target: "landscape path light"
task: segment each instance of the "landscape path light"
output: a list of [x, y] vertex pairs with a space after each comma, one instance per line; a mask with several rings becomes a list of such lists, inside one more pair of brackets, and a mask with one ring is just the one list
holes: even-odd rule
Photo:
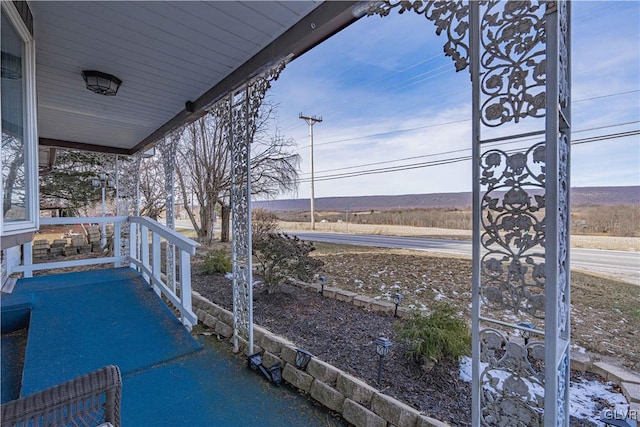
[[321, 286], [321, 290], [320, 291], [321, 295], [323, 295], [325, 283], [326, 283], [326, 277], [324, 276], [322, 276], [319, 278]]
[[[522, 337], [523, 337], [525, 346], [527, 345], [531, 336], [531, 331], [526, 329], [523, 329], [521, 333]], [[517, 325], [524, 328], [533, 329], [535, 328], [535, 324], [531, 322], [521, 322]]]
[[281, 364], [278, 362], [268, 368], [265, 367], [262, 362], [261, 353], [259, 352], [248, 356], [248, 367], [254, 370], [258, 370], [270, 381], [279, 386], [282, 380], [282, 373]]
[[403, 298], [403, 295], [399, 293], [395, 293], [393, 297], [393, 298], [395, 305], [394, 317], [397, 317], [398, 307]]
[[296, 352], [295, 365], [298, 369], [305, 370], [309, 362], [314, 356], [311, 352], [308, 351], [303, 349], [296, 349]]
[[385, 356], [389, 353], [392, 343], [389, 339], [382, 337], [375, 339], [376, 351], [379, 356], [378, 375], [378, 385], [382, 384], [381, 383], [381, 379], [383, 366], [383, 360]]

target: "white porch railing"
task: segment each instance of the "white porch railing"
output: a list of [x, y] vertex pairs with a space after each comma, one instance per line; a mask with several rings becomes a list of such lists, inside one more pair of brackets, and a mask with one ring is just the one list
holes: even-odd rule
[[[139, 271], [159, 296], [164, 296], [180, 313], [182, 323], [189, 328], [197, 323], [197, 318], [192, 309], [191, 286], [191, 256], [195, 255], [198, 243], [147, 217], [118, 216], [114, 217], [88, 217], [40, 218], [40, 226], [55, 225], [102, 224], [114, 224], [113, 241], [113, 252], [107, 256], [39, 263], [33, 264], [33, 246], [32, 241], [23, 245], [23, 257], [22, 264], [11, 268], [10, 273], [23, 273], [25, 277], [32, 277], [34, 271], [112, 263], [116, 267], [129, 266]], [[175, 266], [165, 266], [166, 275], [162, 275], [162, 264], [165, 259], [161, 255], [161, 245], [164, 241], [166, 251], [177, 251], [178, 268], [176, 273]], [[122, 235], [123, 227], [129, 226], [129, 252], [124, 254]]]

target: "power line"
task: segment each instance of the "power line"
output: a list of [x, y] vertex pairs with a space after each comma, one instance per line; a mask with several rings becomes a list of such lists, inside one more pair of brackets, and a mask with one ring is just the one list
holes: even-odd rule
[[[469, 151], [471, 148], [465, 148], [461, 149], [453, 150], [442, 152], [401, 158], [363, 164], [331, 169], [320, 170], [319, 173], [323, 173], [336, 171], [353, 169], [362, 167], [379, 165], [399, 162], [401, 161], [432, 157]], [[636, 121], [626, 122], [615, 124], [607, 125], [596, 127], [573, 131], [572, 134], [574, 134], [623, 126], [640, 123], [640, 120]], [[493, 147], [512, 144], [515, 142], [513, 141], [506, 141], [508, 142], [503, 142], [491, 144], [488, 144], [484, 147]], [[535, 139], [535, 137], [521, 140], [517, 142], [526, 142]], [[617, 134], [608, 134], [611, 135], [619, 135]], [[303, 173], [306, 175], [309, 173]]]
[[[437, 166], [471, 160], [472, 156], [467, 155], [459, 157], [402, 165], [379, 168], [328, 175], [315, 178], [315, 181], [325, 181], [350, 178], [367, 175], [395, 172]], [[636, 135], [640, 135], [640, 130], [631, 131], [584, 138], [572, 141], [570, 145], [578, 145], [595, 142], [612, 140]], [[522, 149], [515, 148], [504, 152], [508, 154], [515, 153]], [[310, 181], [307, 178], [297, 181], [301, 183]], [[457, 151], [467, 151], [470, 149], [454, 150]], [[495, 144], [498, 145], [504, 145], [505, 143]]]
[[[353, 141], [372, 138], [400, 133], [410, 132], [423, 129], [460, 123], [472, 121], [470, 119], [464, 119], [460, 120], [437, 123], [423, 126], [400, 129], [392, 131], [378, 133], [349, 138], [346, 138], [315, 144], [315, 147], [335, 144], [337, 143]], [[640, 88], [639, 89], [631, 90], [581, 99], [572, 101], [573, 104], [577, 103], [617, 96], [640, 92]], [[296, 151], [299, 151], [307, 147], [301, 147]], [[628, 123], [637, 123], [637, 121]]]

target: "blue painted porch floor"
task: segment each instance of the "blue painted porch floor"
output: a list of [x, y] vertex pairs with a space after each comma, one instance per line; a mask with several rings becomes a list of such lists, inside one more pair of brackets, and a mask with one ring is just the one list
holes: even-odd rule
[[27, 305], [31, 307], [31, 312], [21, 390], [23, 396], [73, 378], [109, 364], [120, 366], [123, 378], [122, 409], [122, 426], [254, 426], [327, 426], [327, 414], [287, 387], [276, 388], [229, 353], [225, 343], [194, 339], [162, 301], [134, 270], [121, 268], [46, 276], [19, 280], [12, 294], [2, 296], [2, 309]]

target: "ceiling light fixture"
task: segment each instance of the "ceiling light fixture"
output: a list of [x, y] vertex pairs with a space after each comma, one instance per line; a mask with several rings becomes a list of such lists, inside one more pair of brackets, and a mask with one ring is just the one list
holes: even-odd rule
[[82, 70], [82, 76], [86, 84], [87, 89], [95, 93], [110, 96], [115, 96], [122, 82], [121, 80], [114, 76], [109, 74], [93, 70]]

